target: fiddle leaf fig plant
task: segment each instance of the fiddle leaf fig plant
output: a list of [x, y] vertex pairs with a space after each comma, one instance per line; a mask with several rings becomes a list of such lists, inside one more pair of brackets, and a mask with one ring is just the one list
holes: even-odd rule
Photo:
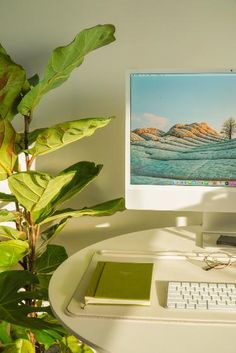
[[[86, 216], [108, 216], [124, 209], [124, 199], [120, 198], [107, 201], [97, 205], [87, 206], [81, 209], [63, 208], [63, 204], [78, 194], [98, 176], [103, 166], [89, 161], [80, 161], [54, 175], [49, 174], [34, 167], [36, 157], [51, 153], [82, 138], [91, 136], [98, 129], [105, 127], [112, 121], [112, 117], [92, 117], [63, 122], [49, 127], [30, 130], [34, 110], [44, 95], [51, 90], [60, 86], [68, 79], [73, 70], [82, 64], [86, 55], [92, 51], [113, 42], [115, 29], [113, 25], [105, 24], [82, 30], [69, 45], [56, 48], [52, 53], [41, 79], [37, 74], [27, 80], [25, 70], [13, 61], [4, 47], [0, 44], [0, 180], [8, 184], [8, 191], [0, 193], [0, 200], [3, 205], [10, 203], [15, 207], [0, 209], [0, 351], [7, 353], [44, 353], [52, 347], [58, 352], [76, 353], [89, 352], [89, 348], [67, 332], [54, 317], [48, 302], [48, 285], [53, 272], [68, 257], [65, 248], [52, 243], [71, 218]], [[16, 131], [11, 121], [17, 116], [22, 121], [22, 131]], [[24, 158], [24, 169], [21, 162], [22, 154]]]

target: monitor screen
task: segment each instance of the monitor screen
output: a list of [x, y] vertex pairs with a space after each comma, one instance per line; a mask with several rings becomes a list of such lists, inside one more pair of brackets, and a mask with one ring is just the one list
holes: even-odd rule
[[[129, 72], [127, 84], [127, 103], [126, 148], [127, 152], [126, 165], [126, 189], [135, 191], [141, 201], [145, 192], [149, 197], [149, 201], [145, 200], [144, 205], [136, 208], [163, 209], [152, 198], [163, 196], [165, 190], [166, 196], [174, 200], [175, 208], [191, 209], [194, 203], [201, 211], [206, 193], [218, 190], [218, 194], [228, 187], [226, 198], [229, 198], [232, 189], [236, 190], [236, 73], [177, 73], [143, 72]], [[184, 204], [176, 198], [187, 200]], [[171, 209], [170, 205], [167, 209]]]

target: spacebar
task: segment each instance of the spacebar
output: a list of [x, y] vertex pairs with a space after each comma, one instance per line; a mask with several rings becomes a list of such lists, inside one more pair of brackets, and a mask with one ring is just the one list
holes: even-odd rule
[[236, 306], [222, 306], [218, 304], [219, 305], [210, 305], [209, 303], [208, 308], [208, 310], [227, 311], [227, 312], [232, 311], [232, 312], [236, 311]]

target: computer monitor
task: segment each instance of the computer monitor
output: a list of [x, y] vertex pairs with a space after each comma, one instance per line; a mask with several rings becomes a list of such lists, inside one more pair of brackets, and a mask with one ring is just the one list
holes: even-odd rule
[[232, 72], [218, 73], [179, 73], [144, 71], [130, 71], [127, 75], [126, 124], [126, 205], [127, 209], [155, 210], [192, 211], [200, 211], [206, 213], [218, 213], [231, 214], [233, 219], [236, 208], [236, 73]]

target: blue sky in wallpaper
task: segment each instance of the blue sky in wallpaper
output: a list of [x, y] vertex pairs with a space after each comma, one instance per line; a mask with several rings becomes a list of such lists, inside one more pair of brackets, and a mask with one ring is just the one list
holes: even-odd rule
[[190, 124], [194, 122], [206, 122], [210, 127], [220, 131], [223, 123], [227, 118], [232, 117], [236, 118], [236, 74], [233, 73], [219, 74], [142, 74], [131, 74], [131, 130], [140, 127], [156, 127], [166, 132], [170, 128], [176, 123], [185, 124]]

